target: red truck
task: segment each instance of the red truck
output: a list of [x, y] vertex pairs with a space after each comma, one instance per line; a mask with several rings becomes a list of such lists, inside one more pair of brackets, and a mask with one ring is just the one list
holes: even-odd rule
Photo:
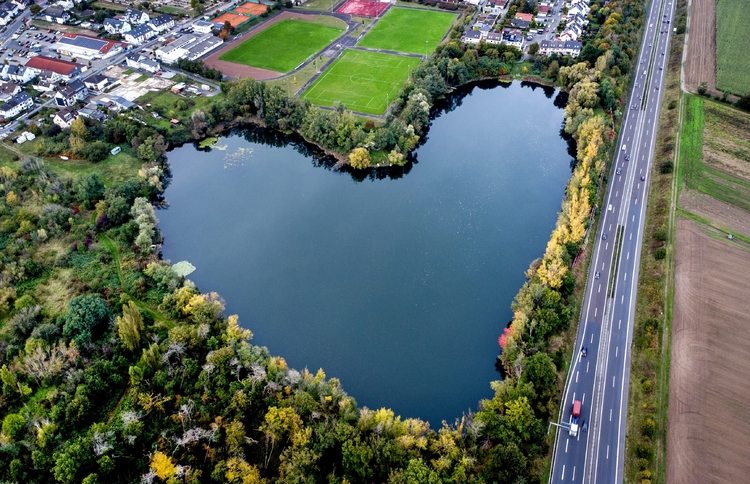
[[573, 404], [573, 407], [571, 415], [569, 435], [576, 438], [578, 431], [578, 421], [580, 416], [581, 406], [581, 401], [575, 400]]

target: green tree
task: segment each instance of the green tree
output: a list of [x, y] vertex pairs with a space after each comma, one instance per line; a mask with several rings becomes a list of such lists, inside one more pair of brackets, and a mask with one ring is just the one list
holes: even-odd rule
[[30, 10], [33, 15], [37, 15], [41, 10], [41, 7], [37, 4], [33, 4], [30, 6]]
[[13, 441], [22, 440], [27, 429], [27, 425], [24, 417], [18, 414], [10, 413], [4, 418], [2, 426], [2, 433]]
[[534, 55], [538, 53], [539, 49], [539, 45], [537, 42], [533, 42], [535, 43], [530, 44], [528, 48], [528, 54], [530, 55]]
[[76, 176], [73, 187], [77, 200], [82, 203], [99, 199], [104, 195], [105, 187], [103, 182], [96, 173], [85, 173]]
[[91, 163], [97, 163], [106, 159], [110, 154], [110, 150], [109, 145], [101, 141], [97, 140], [92, 142], [86, 143], [80, 153], [85, 160]]
[[94, 330], [108, 320], [110, 316], [110, 312], [104, 300], [94, 295], [83, 295], [74, 298], [68, 303], [67, 310], [64, 316], [63, 336], [74, 340], [79, 349], [92, 341]]
[[141, 333], [144, 329], [143, 319], [137, 306], [133, 301], [128, 301], [128, 303], [122, 307], [123, 311], [123, 315], [117, 317], [117, 327], [118, 333], [125, 347], [132, 351], [138, 349], [140, 346]]

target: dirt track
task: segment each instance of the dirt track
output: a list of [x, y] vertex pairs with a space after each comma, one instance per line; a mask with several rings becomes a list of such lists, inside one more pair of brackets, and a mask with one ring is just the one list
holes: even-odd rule
[[225, 75], [233, 79], [237, 79], [250, 77], [259, 80], [275, 78], [283, 75], [283, 73], [248, 66], [220, 60], [219, 59], [223, 54], [237, 46], [249, 38], [268, 28], [272, 25], [284, 19], [292, 18], [309, 19], [309, 15], [301, 14], [285, 11], [258, 26], [244, 35], [236, 41], [227, 43], [227, 45], [215, 52], [204, 60], [205, 65], [219, 70]]
[[690, 18], [688, 28], [688, 41], [686, 57], [684, 65], [684, 77], [685, 88], [695, 93], [702, 82], [707, 82], [709, 92], [720, 95], [716, 89], [716, 25], [715, 0], [691, 0]]
[[677, 229], [674, 312], [669, 393], [666, 482], [670, 484], [740, 483], [747, 482], [750, 475], [750, 447], [747, 440], [750, 435], [750, 386], [747, 379], [750, 374], [750, 297], [750, 252], [704, 234], [693, 221], [678, 218]]

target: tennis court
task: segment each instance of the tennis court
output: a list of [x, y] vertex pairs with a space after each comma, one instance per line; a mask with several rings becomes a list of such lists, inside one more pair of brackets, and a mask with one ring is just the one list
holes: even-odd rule
[[336, 11], [338, 13], [348, 14], [356, 16], [374, 18], [380, 15], [390, 4], [389, 2], [385, 2], [364, 0], [349, 0], [339, 7]]
[[267, 6], [263, 4], [251, 3], [246, 3], [237, 6], [233, 10], [234, 12], [242, 14], [247, 14], [255, 16], [259, 16], [268, 10]]
[[213, 19], [212, 22], [219, 22], [223, 24], [224, 22], [229, 21], [232, 26], [236, 28], [243, 23], [251, 19], [252, 18], [244, 15], [233, 14], [229, 12], [226, 12]]

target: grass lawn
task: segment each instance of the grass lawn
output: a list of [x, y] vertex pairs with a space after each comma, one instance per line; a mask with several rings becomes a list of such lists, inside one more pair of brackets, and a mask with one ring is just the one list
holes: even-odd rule
[[365, 113], [379, 115], [384, 113], [389, 102], [393, 101], [400, 88], [408, 78], [412, 69], [418, 65], [420, 60], [415, 58], [351, 50], [347, 51], [328, 68], [302, 96], [318, 106], [333, 106], [336, 101], [340, 101], [349, 109]]
[[270, 27], [245, 41], [237, 47], [229, 51], [219, 58], [223, 60], [279, 72], [289, 72], [333, 41], [345, 31], [344, 27], [336, 27], [305, 21], [286, 19]]
[[47, 166], [52, 171], [61, 176], [68, 177], [73, 177], [78, 174], [85, 173], [97, 173], [107, 185], [128, 180], [137, 178], [139, 170], [143, 162], [136, 156], [128, 146], [122, 144], [123, 150], [118, 154], [113, 156], [111, 155], [103, 161], [99, 163], [92, 163], [81, 160], [62, 160], [58, 158], [42, 158]]
[[[306, 66], [292, 75], [286, 76], [280, 79], [266, 81], [267, 84], [279, 86], [283, 89], [290, 95], [295, 95], [300, 88], [316, 73], [316, 67], [315, 63], [311, 63]], [[320, 68], [330, 59], [329, 57], [319, 56], [317, 63]]]
[[716, 4], [716, 40], [717, 88], [721, 90], [728, 90], [735, 94], [742, 96], [750, 94], [750, 50], [745, 43], [750, 37], [750, 17], [747, 0], [722, 0]]
[[[194, 110], [199, 109], [206, 110], [209, 105], [218, 99], [218, 96], [223, 96], [223, 93], [213, 97], [203, 96], [198, 96], [190, 98], [175, 94], [170, 91], [154, 91], [146, 94], [137, 99], [136, 103], [143, 107], [144, 111], [148, 113], [155, 111], [159, 113], [164, 117], [174, 117], [184, 122], [188, 119]], [[180, 109], [184, 105], [178, 101], [184, 101], [185, 109]], [[147, 119], [156, 119], [148, 115]], [[150, 108], [147, 104], [151, 104]], [[163, 119], [158, 121], [164, 121]]]
[[325, 11], [332, 11], [332, 7], [336, 7], [338, 4], [342, 3], [342, 0], [309, 0], [302, 4], [299, 8], [306, 10]]
[[448, 31], [456, 18], [456, 14], [401, 8], [392, 8], [386, 15], [382, 17], [362, 39], [358, 45], [363, 47], [392, 50], [401, 52], [419, 54], [432, 53]]

